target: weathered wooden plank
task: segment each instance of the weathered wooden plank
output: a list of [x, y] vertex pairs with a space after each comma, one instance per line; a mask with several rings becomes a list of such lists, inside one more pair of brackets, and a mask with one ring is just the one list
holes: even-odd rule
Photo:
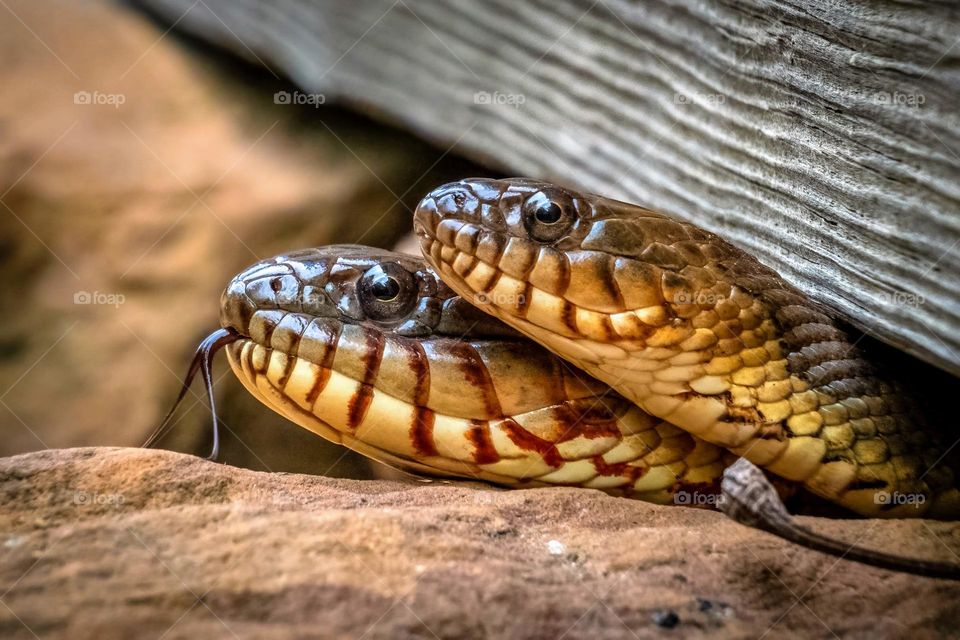
[[673, 2], [569, 1], [315, 0], [138, 0], [168, 21], [285, 74], [306, 90], [375, 111], [457, 151], [516, 173], [543, 177], [646, 205], [694, 221], [733, 240], [866, 331], [960, 375], [960, 6], [951, 3], [918, 5], [876, 2]]

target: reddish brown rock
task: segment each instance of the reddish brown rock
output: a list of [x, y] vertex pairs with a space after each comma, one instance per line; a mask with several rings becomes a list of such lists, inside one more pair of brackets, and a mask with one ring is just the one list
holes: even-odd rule
[[[567, 488], [503, 491], [475, 484], [337, 480], [311, 476], [252, 472], [167, 452], [103, 448], [44, 451], [0, 460], [2, 554], [0, 558], [0, 636], [7, 638], [127, 638], [131, 637], [344, 638], [652, 638], [656, 637], [715, 638], [878, 636], [934, 637], [955, 632], [960, 618], [960, 584], [886, 572], [823, 556], [737, 525], [716, 512], [654, 506], [590, 491]], [[960, 524], [919, 521], [826, 520], [803, 518], [806, 525], [878, 548], [945, 560], [960, 550]]]

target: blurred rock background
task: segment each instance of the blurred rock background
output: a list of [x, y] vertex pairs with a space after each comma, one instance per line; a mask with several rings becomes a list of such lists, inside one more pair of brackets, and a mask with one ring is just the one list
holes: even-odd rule
[[[275, 104], [274, 93], [295, 90], [285, 79], [262, 68], [249, 67], [179, 37], [129, 8], [104, 2], [7, 0], [0, 9], [0, 87], [0, 285], [0, 456], [53, 447], [139, 444], [158, 422], [176, 394], [180, 379], [199, 340], [217, 326], [218, 297], [228, 278], [249, 263], [281, 251], [334, 242], [353, 242], [390, 247], [409, 230], [409, 210], [432, 184], [483, 171], [405, 133], [331, 106]], [[216, 369], [220, 410], [226, 427], [223, 461], [256, 469], [367, 478], [372, 470], [366, 461], [283, 420], [248, 396], [218, 358]], [[163, 446], [202, 454], [209, 445], [209, 415], [198, 383], [175, 429]]]

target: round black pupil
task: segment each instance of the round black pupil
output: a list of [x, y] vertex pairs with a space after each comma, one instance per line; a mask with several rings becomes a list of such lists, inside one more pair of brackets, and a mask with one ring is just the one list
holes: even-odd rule
[[535, 212], [535, 217], [537, 221], [547, 224], [553, 224], [560, 220], [562, 212], [560, 207], [556, 203], [550, 202], [539, 207]]
[[396, 279], [384, 275], [380, 275], [375, 278], [371, 284], [371, 292], [376, 298], [382, 301], [389, 301], [396, 298], [400, 291], [400, 286]]

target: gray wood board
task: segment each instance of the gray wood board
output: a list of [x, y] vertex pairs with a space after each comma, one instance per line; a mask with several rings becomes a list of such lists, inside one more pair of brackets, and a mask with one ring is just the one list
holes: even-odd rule
[[539, 177], [637, 203], [698, 223], [748, 250], [861, 329], [958, 375], [960, 370], [960, 5], [833, 1], [796, 3], [755, 0], [733, 3], [583, 1], [299, 0], [136, 0], [169, 22], [290, 78], [306, 92], [321, 93], [326, 101], [348, 103], [409, 127], [446, 148], [518, 174]]

